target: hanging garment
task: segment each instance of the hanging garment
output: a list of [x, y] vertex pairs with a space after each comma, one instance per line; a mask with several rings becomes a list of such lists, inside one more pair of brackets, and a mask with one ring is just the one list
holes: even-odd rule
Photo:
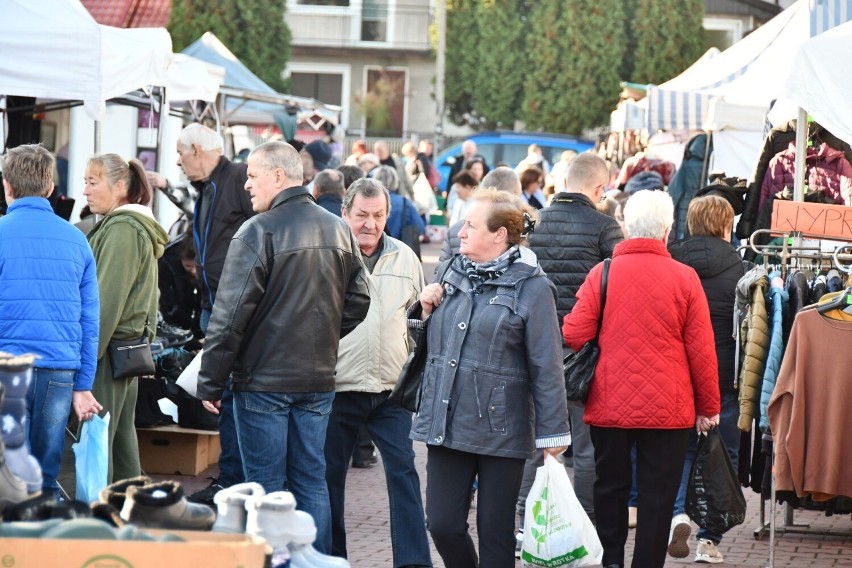
[[769, 423], [766, 410], [775, 387], [778, 372], [784, 352], [783, 329], [784, 312], [788, 301], [788, 294], [784, 287], [784, 283], [778, 273], [773, 273], [770, 283], [770, 289], [768, 297], [771, 305], [770, 312], [770, 344], [763, 376], [760, 401], [760, 416], [759, 427], [762, 432], [769, 432]]
[[669, 185], [677, 167], [671, 162], [656, 158], [647, 157], [643, 151], [626, 160], [622, 168], [616, 181], [617, 187], [623, 190], [630, 179], [639, 172], [646, 171], [654, 171], [662, 176], [664, 184]]
[[769, 346], [768, 318], [764, 296], [769, 284], [766, 269], [761, 266], [757, 266], [745, 274], [737, 284], [735, 318], [735, 330], [738, 347], [737, 364], [739, 363], [741, 353], [743, 357], [739, 383], [740, 416], [738, 422], [738, 428], [745, 433], [751, 431], [752, 423], [758, 412], [761, 385]]
[[852, 349], [843, 348], [852, 344], [852, 322], [833, 320], [815, 310], [805, 310], [796, 317], [779, 373], [775, 391], [768, 405], [768, 415], [775, 442], [775, 461], [776, 489], [781, 490], [794, 490], [798, 496], [812, 495], [815, 500], [823, 500], [837, 495], [852, 496], [852, 469], [849, 465], [849, 443], [844, 434], [852, 431], [852, 414], [848, 411], [852, 398], [852, 381], [848, 370], [852, 368]]
[[[817, 147], [807, 148], [805, 181], [808, 185], [809, 192], [823, 192], [828, 201], [838, 204], [852, 204], [852, 166], [842, 153], [823, 143]], [[786, 150], [779, 153], [770, 161], [761, 186], [758, 209], [771, 197], [788, 187], [794, 187], [796, 150], [795, 142], [791, 142]]]
[[[675, 222], [672, 230], [676, 240], [683, 239], [687, 233], [687, 216], [688, 204], [703, 185], [702, 173], [707, 143], [707, 135], [703, 133], [693, 137], [687, 144], [681, 165], [672, 178], [668, 188], [668, 192], [674, 202], [675, 212]], [[712, 142], [709, 150], [712, 151]]]

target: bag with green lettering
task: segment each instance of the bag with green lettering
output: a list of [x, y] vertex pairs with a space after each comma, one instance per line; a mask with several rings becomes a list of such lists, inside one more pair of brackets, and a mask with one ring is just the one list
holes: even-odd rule
[[521, 558], [524, 566], [565, 567], [579, 567], [600, 565], [603, 550], [594, 527], [575, 495], [571, 483], [563, 465], [550, 455], [546, 455], [543, 466], [538, 468], [534, 482], [527, 498], [524, 526], [524, 538]]

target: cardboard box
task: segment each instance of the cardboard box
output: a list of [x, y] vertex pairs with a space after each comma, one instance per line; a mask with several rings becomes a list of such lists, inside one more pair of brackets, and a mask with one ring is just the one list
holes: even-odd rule
[[141, 466], [146, 473], [197, 475], [218, 459], [220, 453], [219, 434], [215, 431], [183, 428], [175, 425], [153, 428], [137, 428]]
[[37, 539], [11, 538], [0, 539], [0, 561], [5, 567], [24, 568], [153, 568], [201, 566], [205, 568], [263, 568], [267, 545], [262, 538], [241, 534], [229, 534], [195, 531], [165, 531], [143, 530], [151, 535], [166, 532], [183, 537], [188, 542], [161, 542], [139, 541]]

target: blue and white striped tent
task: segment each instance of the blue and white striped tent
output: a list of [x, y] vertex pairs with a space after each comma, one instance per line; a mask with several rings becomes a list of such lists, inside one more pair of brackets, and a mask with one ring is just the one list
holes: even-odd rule
[[732, 102], [768, 108], [770, 102], [781, 94], [785, 78], [783, 70], [789, 67], [799, 48], [807, 39], [852, 18], [852, 0], [800, 0], [780, 14], [717, 56], [699, 65], [694, 65], [675, 78], [659, 86], [648, 85], [648, 130], [652, 132], [662, 129], [701, 129], [705, 127], [711, 100], [715, 97], [724, 97]]

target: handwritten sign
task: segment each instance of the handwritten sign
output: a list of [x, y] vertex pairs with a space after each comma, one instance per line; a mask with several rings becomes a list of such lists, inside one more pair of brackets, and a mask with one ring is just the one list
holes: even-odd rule
[[772, 231], [787, 232], [797, 231], [809, 236], [852, 240], [852, 207], [837, 205], [787, 201], [776, 199], [773, 204], [773, 212], [771, 222]]

